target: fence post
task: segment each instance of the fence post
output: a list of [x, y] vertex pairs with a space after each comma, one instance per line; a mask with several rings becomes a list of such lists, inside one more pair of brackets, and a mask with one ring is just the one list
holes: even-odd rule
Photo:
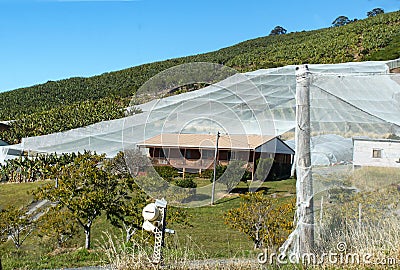
[[296, 151], [297, 199], [297, 220], [299, 228], [299, 245], [297, 250], [300, 256], [305, 253], [309, 253], [313, 251], [314, 241], [314, 226], [313, 191], [311, 164], [310, 138], [311, 134], [310, 113], [310, 78], [307, 64], [302, 66], [296, 67], [296, 127], [295, 131], [296, 141]]

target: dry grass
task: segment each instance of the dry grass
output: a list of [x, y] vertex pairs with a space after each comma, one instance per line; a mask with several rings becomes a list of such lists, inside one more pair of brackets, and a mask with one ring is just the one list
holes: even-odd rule
[[123, 270], [128, 269], [156, 269], [151, 262], [150, 250], [144, 248], [139, 244], [135, 242], [127, 243], [122, 240], [117, 239], [113, 237], [110, 233], [105, 233], [100, 242], [100, 247], [108, 259], [107, 264], [109, 264], [112, 270], [113, 269]]
[[400, 169], [396, 168], [371, 167], [370, 167], [364, 167], [359, 169], [355, 169], [349, 180], [356, 187], [364, 191], [376, 191], [380, 190], [385, 187], [391, 185], [396, 185], [400, 184]]
[[[347, 246], [346, 252], [360, 254], [358, 255], [369, 254], [372, 256], [370, 261], [377, 262], [387, 259], [395, 259], [400, 264], [400, 235], [398, 231], [400, 227], [400, 191], [398, 191], [397, 186], [400, 182], [400, 170], [393, 168], [366, 167], [355, 170], [347, 175], [343, 175], [343, 186], [356, 187], [352, 192], [346, 189], [336, 189], [330, 199], [324, 200], [324, 216], [319, 221], [316, 227], [317, 254], [324, 252], [333, 252], [337, 251], [337, 243], [344, 242]], [[379, 269], [389, 265], [378, 265], [374, 264], [370, 269]], [[354, 265], [347, 268], [359, 268]]]
[[[357, 254], [358, 258], [358, 262], [333, 264], [325, 261], [321, 267], [328, 269], [378, 269], [397, 268], [400, 262], [400, 236], [398, 232], [400, 221], [398, 217], [394, 217], [377, 223], [372, 222], [360, 225], [358, 222], [348, 222], [345, 226], [339, 227], [335, 230], [331, 228], [322, 228], [322, 232], [325, 234], [322, 241], [319, 242], [319, 248], [315, 254], [321, 254], [324, 252], [342, 254], [346, 257], [346, 254]], [[338, 243], [344, 243], [346, 247], [345, 251], [338, 250]], [[364, 259], [366, 255], [371, 256], [366, 260]]]
[[323, 226], [320, 231], [325, 234], [324, 239], [326, 239], [319, 244], [326, 250], [335, 250], [337, 242], [345, 242], [351, 252], [369, 253], [378, 256], [382, 255], [399, 256], [400, 254], [400, 235], [398, 232], [400, 225], [400, 219], [394, 215], [394, 217], [381, 220], [380, 222], [364, 222], [360, 225], [357, 221], [348, 221], [335, 229], [329, 226]]
[[239, 258], [221, 259], [206, 259], [205, 254], [202, 255], [200, 247], [195, 244], [192, 239], [188, 239], [187, 243], [183, 246], [177, 246], [164, 248], [162, 265], [156, 265], [151, 262], [152, 254], [152, 245], [146, 245], [137, 241], [127, 244], [122, 240], [112, 237], [109, 233], [105, 233], [100, 245], [108, 260], [106, 263], [108, 267], [114, 270], [143, 269], [158, 269], [161, 267], [164, 269], [206, 269], [227, 269], [265, 269], [255, 260], [243, 259]]

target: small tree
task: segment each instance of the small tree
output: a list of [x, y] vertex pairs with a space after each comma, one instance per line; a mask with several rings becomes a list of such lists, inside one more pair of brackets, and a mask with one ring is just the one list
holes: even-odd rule
[[278, 35], [282, 35], [287, 33], [287, 30], [281, 26], [276, 26], [275, 28], [271, 30], [270, 35], [271, 36]]
[[[122, 197], [108, 208], [107, 213], [107, 217], [115, 227], [125, 229], [125, 241], [128, 243], [138, 230], [140, 230], [143, 222], [142, 211], [144, 207], [149, 201], [148, 196], [138, 187], [133, 178], [126, 176], [127, 178], [121, 182], [119, 188], [130, 191]], [[170, 223], [181, 223], [188, 225], [189, 223], [187, 214], [185, 210], [179, 208], [169, 207], [167, 221]]]
[[343, 26], [348, 24], [352, 22], [351, 21], [348, 17], [344, 16], [340, 16], [336, 18], [332, 23], [333, 26], [336, 27]]
[[145, 193], [141, 191], [132, 178], [126, 178], [117, 189], [124, 189], [129, 192], [122, 195], [119, 200], [115, 201], [106, 211], [107, 217], [113, 225], [119, 228], [123, 228], [125, 231], [125, 239], [128, 243], [136, 231], [141, 229], [142, 221], [143, 221], [142, 214], [143, 207], [146, 205], [148, 197]]
[[119, 228], [123, 228], [125, 232], [125, 241], [129, 242], [136, 232], [136, 231], [141, 229], [142, 221], [143, 221], [142, 214], [142, 208], [146, 205], [146, 201], [144, 196], [138, 196], [136, 197], [132, 197], [131, 200], [126, 200], [122, 203], [116, 208], [108, 213], [108, 218], [114, 226]]
[[[111, 160], [105, 163], [105, 169], [111, 174], [116, 175], [119, 179], [119, 184], [116, 188], [119, 195], [119, 199], [110, 204], [106, 211], [107, 217], [113, 225], [119, 228], [123, 228], [125, 231], [125, 239], [128, 243], [137, 230], [141, 229], [142, 217], [142, 209], [146, 204], [148, 197], [138, 186], [135, 182], [131, 174], [137, 175], [138, 172], [148, 165], [148, 161], [139, 151], [133, 150], [128, 150], [130, 151], [120, 152]], [[127, 166], [126, 161], [130, 162], [131, 167]], [[134, 167], [135, 171], [133, 172], [129, 169]]]
[[[104, 164], [104, 169], [119, 179], [119, 183], [114, 194], [118, 194], [119, 198], [109, 205], [106, 211], [107, 217], [114, 226], [125, 229], [125, 241], [129, 242], [136, 232], [141, 229], [143, 220], [142, 213], [144, 206], [148, 203], [149, 199], [148, 195], [144, 193], [137, 183], [141, 184], [141, 187], [145, 186], [147, 191], [152, 188], [163, 190], [167, 188], [156, 172], [148, 170], [148, 175], [133, 178], [132, 175], [137, 176], [137, 171], [141, 171], [150, 165], [150, 161], [138, 151], [134, 150], [121, 152], [115, 157]], [[167, 222], [173, 223], [174, 222], [188, 224], [188, 216], [184, 210], [180, 209], [176, 209], [169, 207]]]
[[291, 199], [290, 202], [282, 204], [281, 202], [266, 195], [261, 192], [257, 192], [255, 193], [248, 193], [244, 195], [241, 195], [242, 201], [239, 208], [229, 210], [224, 216], [225, 224], [246, 234], [254, 243], [254, 248], [260, 248], [266, 245], [271, 248], [279, 246], [285, 241], [287, 237], [293, 229], [293, 219], [295, 199]]
[[62, 248], [66, 241], [76, 234], [79, 228], [77, 223], [72, 214], [68, 209], [64, 208], [59, 210], [55, 208], [50, 208], [48, 212], [39, 219], [38, 234], [41, 237], [46, 236], [52, 239], [55, 239], [57, 243], [57, 248]]
[[367, 17], [373, 17], [384, 13], [384, 10], [381, 8], [375, 8], [372, 10], [367, 12]]
[[27, 214], [27, 208], [21, 208], [19, 209], [13, 206], [7, 208], [0, 211], [0, 240], [3, 242], [7, 241], [8, 238], [11, 238], [16, 248], [19, 249], [30, 234], [31, 234], [35, 227], [35, 222], [30, 214]]
[[105, 156], [93, 154], [86, 152], [75, 157], [72, 163], [66, 165], [60, 166], [58, 176], [58, 188], [52, 183], [41, 187], [33, 193], [37, 199], [46, 199], [57, 203], [57, 209], [67, 208], [85, 233], [85, 248], [89, 249], [91, 245], [90, 241], [91, 237], [91, 228], [94, 220], [101, 215], [102, 211], [108, 209], [121, 198], [121, 189], [117, 189], [119, 182], [117, 175], [110, 174], [101, 167], [105, 160]]

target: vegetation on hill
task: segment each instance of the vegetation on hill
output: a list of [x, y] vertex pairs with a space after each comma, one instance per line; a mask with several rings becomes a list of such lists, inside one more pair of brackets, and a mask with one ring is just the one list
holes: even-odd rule
[[[400, 11], [384, 14], [380, 14], [339, 27], [334, 27], [305, 32], [299, 32], [280, 35], [271, 35], [250, 40], [213, 52], [146, 64], [118, 71], [87, 78], [73, 78], [57, 81], [50, 81], [44, 84], [23, 88], [0, 94], [0, 120], [18, 119], [13, 125], [18, 126], [18, 134], [4, 133], [0, 134], [1, 139], [14, 143], [22, 137], [45, 134], [62, 130], [51, 125], [60, 125], [59, 119], [54, 119], [48, 128], [43, 128], [39, 124], [50, 114], [57, 115], [64, 114], [67, 106], [77, 106], [76, 116], [62, 118], [62, 123], [65, 127], [72, 128], [87, 125], [93, 122], [120, 117], [119, 113], [87, 121], [88, 114], [81, 103], [85, 104], [106, 98], [117, 99], [129, 99], [143, 83], [161, 71], [180, 64], [192, 62], [209, 62], [223, 64], [243, 72], [265, 68], [269, 68], [293, 64], [312, 63], [333, 63], [370, 60], [387, 60], [400, 57]], [[104, 107], [95, 108], [89, 113], [94, 114], [104, 112]], [[31, 126], [31, 128], [21, 127], [21, 121], [25, 122], [22, 126]]]
[[76, 102], [68, 105], [30, 114], [22, 115], [11, 124], [11, 128], [1, 133], [1, 137], [10, 144], [20, 143], [21, 138], [42, 135], [64, 131], [89, 125], [102, 121], [120, 118], [124, 116], [124, 105], [127, 103], [120, 99], [107, 97], [97, 100], [88, 100], [80, 102]]

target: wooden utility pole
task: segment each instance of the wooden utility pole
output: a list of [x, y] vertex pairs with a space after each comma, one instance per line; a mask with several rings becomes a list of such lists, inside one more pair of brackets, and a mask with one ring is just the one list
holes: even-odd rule
[[218, 146], [220, 134], [221, 133], [217, 132], [216, 143], [215, 153], [214, 158], [213, 178], [212, 186], [211, 199], [211, 205], [214, 205], [214, 196], [215, 190], [216, 174], [216, 170], [218, 155]]
[[314, 241], [314, 228], [313, 189], [311, 163], [310, 136], [311, 131], [310, 118], [310, 77], [307, 64], [302, 66], [296, 67], [296, 127], [295, 131], [296, 141], [296, 165], [297, 187], [297, 225], [299, 229], [299, 239], [297, 252], [301, 255], [313, 251]]

